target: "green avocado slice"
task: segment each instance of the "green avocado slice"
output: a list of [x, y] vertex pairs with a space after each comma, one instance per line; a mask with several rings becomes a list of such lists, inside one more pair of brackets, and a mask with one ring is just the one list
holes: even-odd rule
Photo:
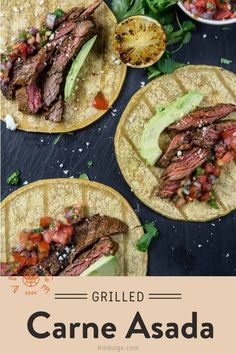
[[66, 80], [64, 90], [64, 96], [65, 102], [69, 100], [72, 94], [75, 84], [77, 78], [81, 68], [85, 61], [97, 38], [97, 35], [93, 37], [84, 44], [79, 52], [72, 65], [66, 78]]
[[156, 115], [150, 119], [145, 126], [141, 139], [140, 150], [141, 157], [146, 160], [147, 164], [153, 167], [162, 154], [162, 151], [159, 145], [159, 138], [161, 134], [168, 126], [181, 119], [182, 117], [191, 112], [200, 104], [204, 97], [202, 93], [196, 91], [192, 91], [182, 96], [177, 98], [175, 101], [165, 105], [157, 107]]
[[80, 276], [116, 276], [117, 274], [118, 263], [118, 259], [116, 256], [110, 255], [109, 256], [105, 256], [101, 257], [98, 261], [93, 264], [83, 272]]

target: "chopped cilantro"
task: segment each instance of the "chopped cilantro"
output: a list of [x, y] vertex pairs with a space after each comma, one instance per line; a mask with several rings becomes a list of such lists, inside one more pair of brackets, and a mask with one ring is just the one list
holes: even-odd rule
[[7, 179], [7, 184], [12, 185], [18, 185], [20, 180], [19, 175], [20, 177], [20, 173], [21, 174], [19, 170], [18, 169], [10, 175]]
[[36, 228], [31, 231], [34, 233], [40, 233], [44, 231], [44, 228], [40, 227], [38, 228]]
[[79, 179], [85, 180], [89, 180], [89, 178], [87, 174], [86, 173], [82, 173], [79, 177]]
[[213, 7], [214, 7], [213, 3], [211, 2], [207, 2], [207, 9], [209, 9]]
[[227, 59], [225, 58], [221, 58], [221, 64], [223, 64], [228, 65], [232, 63], [232, 60]]
[[145, 233], [140, 238], [137, 242], [136, 244], [136, 248], [141, 252], [146, 252], [148, 249], [151, 242], [153, 238], [157, 238], [159, 235], [158, 229], [157, 229], [153, 223], [146, 223], [144, 226]]
[[61, 132], [61, 135], [60, 133], [54, 141], [53, 144], [56, 145], [59, 141], [61, 138], [63, 134]]
[[205, 172], [205, 170], [203, 168], [199, 167], [197, 167], [195, 173], [196, 171], [196, 175], [199, 176], [204, 174]]
[[90, 161], [87, 161], [87, 165], [89, 168], [93, 165], [93, 161], [92, 160], [88, 160]]
[[53, 14], [57, 16], [55, 17], [62, 17], [64, 14], [63, 10], [62, 10], [59, 8], [55, 10]]
[[219, 209], [219, 207], [215, 199], [213, 198], [211, 198], [208, 202], [208, 203], [211, 207], [215, 209]]

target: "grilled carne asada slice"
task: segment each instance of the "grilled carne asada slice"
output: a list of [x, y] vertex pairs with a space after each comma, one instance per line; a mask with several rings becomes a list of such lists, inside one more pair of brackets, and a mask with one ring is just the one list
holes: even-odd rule
[[36, 55], [27, 59], [22, 67], [18, 72], [14, 79], [14, 85], [21, 86], [25, 86], [29, 84], [30, 84], [36, 80], [40, 72], [44, 70], [46, 68], [47, 64], [52, 52], [47, 50], [43, 47]]
[[167, 167], [173, 157], [175, 156], [178, 149], [183, 150], [190, 149], [191, 145], [192, 132], [188, 131], [177, 134], [173, 139], [172, 139], [169, 145], [169, 146], [164, 154], [159, 160], [157, 163], [161, 168]]
[[194, 128], [202, 127], [203, 126], [208, 125], [222, 118], [223, 118], [236, 111], [236, 105], [232, 104], [218, 104], [218, 105], [210, 107], [204, 108], [199, 109], [189, 114], [184, 117], [179, 121], [176, 123], [171, 125], [168, 129], [171, 131], [182, 131]]
[[25, 273], [29, 271], [36, 274], [42, 275], [47, 274], [56, 275], [67, 267], [69, 263], [72, 263], [78, 256], [95, 243], [102, 238], [121, 233], [124, 234], [128, 232], [128, 228], [127, 224], [116, 218], [111, 217], [107, 216], [102, 216], [97, 214], [89, 218], [84, 219], [75, 226], [75, 234], [71, 244], [64, 246], [60, 246], [54, 251], [50, 255], [35, 266], [31, 267], [25, 269]]
[[9, 68], [8, 70], [4, 71], [4, 77], [1, 77], [0, 85], [2, 93], [5, 97], [9, 100], [13, 99], [15, 94], [14, 79], [17, 74], [21, 69], [23, 65], [23, 59], [19, 58], [12, 62], [13, 63], [8, 62]]
[[84, 10], [80, 16], [80, 19], [85, 20], [89, 18], [95, 10], [99, 7], [102, 2], [102, 0], [95, 0], [89, 7]]
[[160, 178], [165, 179], [171, 181], [181, 180], [186, 177], [190, 175], [197, 167], [202, 165], [211, 155], [210, 150], [205, 148], [194, 147], [194, 148], [189, 151], [182, 156], [175, 159], [175, 161], [172, 160], [171, 164], [169, 165]]
[[193, 145], [203, 147], [213, 147], [219, 138], [220, 134], [220, 130], [217, 130], [215, 125], [211, 125], [213, 126], [208, 126], [203, 128], [203, 129], [196, 131], [196, 132], [193, 137], [192, 141]]
[[116, 218], [106, 216], [102, 216], [98, 214], [86, 219], [82, 222], [75, 226], [75, 251], [72, 255], [71, 261], [88, 247], [97, 242], [100, 238], [122, 233], [126, 234], [128, 232], [128, 228], [127, 224]]
[[65, 270], [61, 273], [58, 275], [63, 276], [77, 276], [84, 272], [86, 269], [100, 259], [102, 256], [107, 255], [111, 255], [115, 254], [118, 249], [119, 246], [117, 242], [113, 241], [110, 237], [105, 237], [101, 239], [96, 243], [95, 243], [93, 247], [87, 251], [83, 253], [77, 258], [75, 259], [73, 263], [67, 266]]
[[45, 107], [49, 107], [57, 98], [60, 92], [61, 86], [63, 79], [63, 72], [69, 63], [78, 52], [84, 43], [92, 37], [96, 32], [94, 24], [90, 21], [84, 21], [79, 23], [70, 36], [67, 37], [62, 44], [57, 54], [54, 59], [53, 64], [47, 75], [43, 90], [43, 99]]
[[161, 186], [157, 192], [157, 194], [156, 195], [161, 197], [162, 198], [169, 198], [175, 194], [181, 185], [181, 180], [177, 180], [175, 181], [168, 181], [161, 185]]
[[55, 122], [59, 122], [62, 120], [63, 116], [64, 106], [64, 102], [62, 98], [59, 98], [49, 109], [46, 113], [45, 115], [45, 119]]
[[18, 103], [18, 107], [19, 111], [30, 114], [30, 113], [34, 114], [38, 112], [41, 109], [42, 105], [42, 97], [40, 89], [37, 87], [35, 83], [32, 84], [21, 88], [16, 91], [16, 99]]

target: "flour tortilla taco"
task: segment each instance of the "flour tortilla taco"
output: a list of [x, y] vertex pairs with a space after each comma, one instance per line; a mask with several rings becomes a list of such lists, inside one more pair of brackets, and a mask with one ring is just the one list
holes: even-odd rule
[[217, 67], [201, 65], [194, 66], [190, 65], [177, 70], [172, 74], [157, 78], [136, 93], [131, 100], [124, 112], [117, 129], [115, 140], [116, 155], [121, 170], [124, 177], [134, 193], [142, 202], [157, 212], [171, 219], [191, 221], [207, 221], [225, 215], [236, 208], [236, 89], [236, 74]]
[[8, 275], [14, 274], [19, 275], [31, 274], [46, 275], [44, 274], [71, 276], [86, 275], [106, 275], [145, 276], [147, 267], [147, 254], [137, 250], [136, 243], [143, 234], [143, 230], [135, 213], [126, 200], [117, 192], [111, 188], [95, 182], [77, 179], [52, 179], [39, 181], [21, 188], [6, 198], [1, 205], [2, 224], [1, 237], [1, 275]]
[[2, 0], [2, 34], [1, 63], [1, 71], [0, 84], [2, 93], [1, 98], [1, 118], [4, 119], [8, 115], [14, 118], [18, 128], [26, 131], [52, 133], [67, 132], [83, 128], [103, 116], [112, 105], [118, 96], [126, 75], [126, 66], [115, 57], [112, 42], [116, 26], [116, 19], [109, 7], [101, 0], [70, 0], [66, 1], [58, 0], [30, 1], [16, 0], [12, 1]]

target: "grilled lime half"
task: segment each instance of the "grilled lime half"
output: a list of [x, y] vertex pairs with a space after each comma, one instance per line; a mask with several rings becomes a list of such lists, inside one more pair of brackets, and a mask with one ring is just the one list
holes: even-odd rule
[[159, 22], [147, 16], [133, 16], [123, 21], [117, 25], [115, 34], [114, 47], [123, 63], [129, 66], [137, 68], [144, 68], [152, 65], [159, 60], [165, 51], [166, 47], [166, 34], [163, 28]]

